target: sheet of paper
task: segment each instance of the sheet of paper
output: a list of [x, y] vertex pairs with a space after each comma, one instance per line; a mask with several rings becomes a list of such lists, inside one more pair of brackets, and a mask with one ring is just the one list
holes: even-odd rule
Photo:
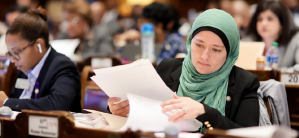
[[14, 113], [11, 115], [11, 119], [15, 120], [17, 115], [22, 112], [12, 111]]
[[73, 113], [74, 119], [74, 120], [76, 127], [81, 127], [86, 128], [97, 129], [110, 130], [109, 124], [106, 120], [104, 116], [100, 113], [92, 113], [88, 114], [80, 113], [75, 113], [74, 115]]
[[225, 133], [228, 135], [243, 137], [254, 138], [279, 138], [283, 137], [286, 138], [290, 138], [297, 137], [298, 136], [298, 132], [289, 128], [276, 126], [262, 126], [260, 127], [252, 127], [233, 129], [229, 130]]
[[[173, 92], [166, 85], [158, 74], [150, 61], [144, 59], [130, 64], [119, 66], [95, 70], [94, 71], [96, 75], [91, 78], [98, 86], [102, 88], [105, 93], [110, 97], [120, 97], [122, 101], [129, 99], [130, 105], [130, 111], [128, 119], [123, 127], [118, 130], [124, 131], [130, 128], [134, 131], [135, 130], [163, 132], [167, 126], [173, 124], [168, 121], [168, 115], [161, 113], [162, 107], [159, 105], [163, 102], [168, 100], [173, 99]], [[201, 126], [200, 122], [194, 119], [190, 119], [188, 120], [182, 121], [175, 124], [179, 127], [181, 131], [194, 131], [198, 130]]]
[[110, 130], [118, 130], [122, 127], [123, 127], [127, 120], [127, 118], [125, 117], [118, 116], [111, 114], [106, 113], [93, 110], [85, 109], [84, 110], [94, 113], [99, 113], [103, 115], [106, 120], [109, 124]]
[[65, 56], [69, 57], [72, 61], [76, 61], [77, 59], [77, 58], [74, 53], [75, 50], [78, 45], [79, 45], [80, 41], [79, 39], [64, 39], [60, 40], [54, 40], [50, 41], [50, 43], [52, 47], [53, 48], [58, 52], [65, 55]]
[[126, 123], [120, 130], [126, 130], [129, 128], [134, 131], [140, 130], [143, 131], [158, 132], [162, 132], [170, 125], [176, 125], [179, 129], [181, 131], [196, 131], [200, 128], [202, 124], [198, 121], [195, 119], [189, 119], [176, 123], [172, 123], [168, 121], [168, 116], [165, 114], [161, 112], [163, 108], [159, 105], [163, 102], [138, 95], [127, 93], [127, 96], [129, 100], [130, 106], [130, 114]]
[[156, 71], [152, 64], [149, 60], [141, 60], [127, 65], [117, 66], [109, 68], [100, 69], [94, 70], [96, 76], [90, 78], [110, 97], [120, 97], [122, 101], [127, 100], [126, 93], [130, 93], [142, 96], [160, 101], [165, 101], [173, 98], [173, 93], [166, 85]]

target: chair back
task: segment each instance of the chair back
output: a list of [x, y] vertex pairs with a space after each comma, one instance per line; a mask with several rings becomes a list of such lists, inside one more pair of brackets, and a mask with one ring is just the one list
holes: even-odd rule
[[3, 91], [5, 92], [7, 96], [9, 96], [12, 89], [14, 87], [15, 81], [18, 71], [14, 65], [15, 64], [11, 63], [8, 57], [0, 57], [0, 68], [1, 66], [0, 73], [1, 83], [0, 87], [1, 91]]
[[[112, 66], [122, 65], [121, 64], [120, 60], [115, 57], [103, 57], [99, 56], [97, 57], [93, 57], [89, 58], [85, 61], [85, 65], [81, 73], [81, 104], [83, 108], [87, 108], [96, 110], [104, 112], [108, 112], [105, 107], [107, 107], [107, 101], [109, 98], [103, 91], [103, 90], [96, 85], [90, 78], [91, 77], [96, 74], [92, 71], [95, 69], [106, 67], [110, 67], [107, 65], [109, 64]], [[93, 67], [90, 65], [93, 63], [100, 66]], [[104, 62], [98, 64], [93, 62]], [[98, 102], [93, 102], [96, 101]]]
[[260, 86], [258, 91], [260, 91], [263, 97], [263, 99], [266, 99], [265, 102], [266, 107], [268, 112], [270, 111], [269, 115], [270, 115], [271, 120], [272, 124], [279, 125], [283, 125], [289, 127], [290, 127], [290, 119], [288, 105], [286, 94], [285, 86], [281, 82], [271, 79], [267, 81], [260, 81]]

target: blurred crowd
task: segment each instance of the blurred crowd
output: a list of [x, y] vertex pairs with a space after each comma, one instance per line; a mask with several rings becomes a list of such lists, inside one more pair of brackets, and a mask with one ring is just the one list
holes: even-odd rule
[[[57, 5], [56, 9], [62, 8], [61, 16], [63, 20], [58, 20], [50, 17], [47, 21], [49, 28], [50, 36], [50, 40], [73, 39], [79, 39], [79, 44], [73, 52], [76, 57], [75, 61], [83, 61], [92, 56], [115, 56], [123, 60], [128, 60], [133, 61], [140, 58], [141, 38], [140, 27], [145, 23], [152, 23], [154, 26], [155, 38], [156, 62], [158, 63], [165, 58], [183, 57], [187, 52], [185, 44], [188, 37], [191, 25], [195, 19], [202, 11], [197, 11], [196, 9], [190, 8], [187, 15], [180, 17], [176, 9], [171, 5], [167, 3], [154, 2], [148, 5], [134, 5], [131, 9], [130, 16], [124, 16], [120, 14], [118, 6], [118, 0], [66, 0]], [[278, 0], [274, 1], [262, 0], [255, 4], [250, 5], [244, 0], [210, 0], [206, 3], [204, 10], [215, 8], [224, 10], [233, 16], [238, 26], [242, 41], [263, 41], [265, 44], [265, 51], [270, 47], [273, 42], [278, 42], [281, 53], [281, 60], [278, 66], [292, 66], [299, 63], [299, 52], [296, 53], [298, 46], [297, 42], [299, 38], [298, 30], [299, 22], [299, 5], [298, 0]], [[5, 33], [7, 28], [19, 14], [27, 11], [27, 9], [34, 9], [40, 6], [39, 0], [17, 0], [16, 5], [9, 7], [5, 14], [6, 20], [0, 23], [0, 55], [4, 55], [7, 51], [5, 43]], [[47, 13], [53, 13], [53, 8], [49, 8]]]

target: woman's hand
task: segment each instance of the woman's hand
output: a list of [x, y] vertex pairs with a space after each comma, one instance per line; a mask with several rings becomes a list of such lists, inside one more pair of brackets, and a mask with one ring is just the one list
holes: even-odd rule
[[120, 101], [120, 98], [116, 97], [112, 97], [108, 99], [108, 105], [110, 109], [110, 112], [115, 115], [126, 117], [130, 110], [129, 103], [129, 101], [128, 100], [115, 104], [116, 102]]
[[168, 120], [175, 123], [186, 119], [194, 119], [205, 112], [204, 105], [188, 97], [178, 97], [175, 93], [174, 95], [174, 99], [170, 100], [167, 101], [161, 104], [162, 108], [163, 108], [162, 111], [164, 113], [170, 111], [174, 109], [180, 109], [176, 111], [171, 115], [169, 116]]

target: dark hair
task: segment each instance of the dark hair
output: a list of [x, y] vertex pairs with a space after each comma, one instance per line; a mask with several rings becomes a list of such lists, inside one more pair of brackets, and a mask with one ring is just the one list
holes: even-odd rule
[[79, 14], [81, 17], [82, 18], [87, 22], [90, 28], [92, 27], [93, 23], [92, 14], [90, 6], [85, 0], [68, 0], [70, 1], [66, 1], [63, 6], [64, 10], [65, 10], [72, 13]]
[[7, 9], [5, 14], [8, 14], [14, 12], [24, 13], [25, 12], [29, 9], [28, 8], [23, 6], [18, 5], [14, 5], [12, 6]]
[[148, 19], [149, 19], [154, 22], [154, 24], [162, 23], [163, 25], [163, 30], [167, 30], [168, 29], [167, 27], [168, 23], [172, 22], [173, 21], [174, 23], [172, 27], [169, 31], [172, 32], [176, 32], [180, 26], [179, 22], [179, 18], [176, 10], [171, 5], [159, 3], [158, 2], [154, 2], [144, 8], [142, 13], [142, 17]]
[[46, 24], [47, 19], [47, 15], [46, 10], [40, 7], [35, 10], [30, 10], [25, 13], [20, 14], [13, 22], [9, 27], [6, 34], [20, 34], [20, 37], [31, 42], [36, 40], [36, 39], [40, 38], [44, 39], [46, 47], [48, 48], [49, 46], [49, 32], [47, 22]]
[[210, 4], [214, 4], [218, 10], [219, 8], [220, 10], [220, 0], [210, 0], [206, 3], [205, 8], [207, 11], [207, 6]]
[[250, 36], [256, 41], [261, 41], [262, 39], [260, 35], [258, 33], [256, 28], [257, 19], [261, 12], [263, 12], [267, 10], [271, 10], [278, 18], [281, 26], [282, 26], [282, 32], [279, 37], [276, 41], [281, 45], [285, 45], [291, 40], [293, 36], [297, 33], [298, 29], [294, 23], [293, 18], [292, 20], [291, 14], [288, 8], [283, 4], [279, 1], [261, 1], [257, 6], [256, 11], [252, 17], [252, 18], [249, 24], [248, 29], [246, 33]]

